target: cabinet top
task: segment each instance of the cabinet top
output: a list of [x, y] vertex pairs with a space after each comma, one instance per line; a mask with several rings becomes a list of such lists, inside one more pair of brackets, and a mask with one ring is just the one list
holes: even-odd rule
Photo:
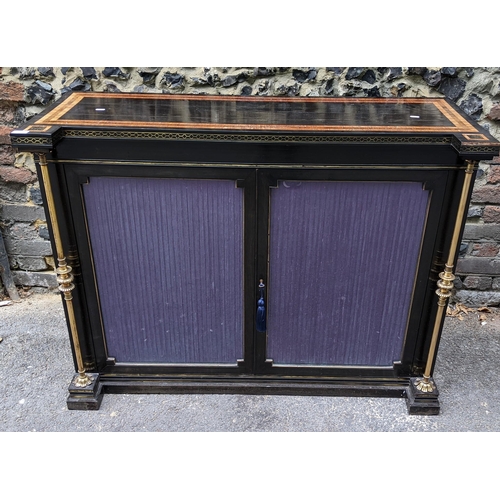
[[34, 138], [52, 137], [62, 129], [82, 128], [96, 130], [151, 130], [204, 132], [255, 132], [275, 134], [319, 133], [324, 134], [357, 134], [362, 142], [363, 136], [378, 134], [397, 135], [401, 134], [454, 135], [460, 150], [462, 146], [490, 149], [492, 154], [498, 154], [500, 142], [467, 116], [454, 104], [443, 98], [342, 98], [308, 97], [264, 97], [107, 93], [85, 92], [81, 93], [71, 93], [32, 119], [19, 129], [12, 132], [12, 144], [18, 147], [31, 142], [36, 145]]

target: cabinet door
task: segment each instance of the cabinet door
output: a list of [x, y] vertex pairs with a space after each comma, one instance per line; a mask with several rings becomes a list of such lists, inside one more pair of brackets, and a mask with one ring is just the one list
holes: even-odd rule
[[254, 218], [248, 215], [255, 203], [254, 172], [211, 169], [122, 168], [106, 173], [105, 169], [81, 166], [72, 168], [80, 188], [81, 212], [77, 217], [85, 219], [84, 232], [80, 239], [82, 249], [88, 248], [88, 255], [83, 251], [83, 260], [92, 263], [92, 274], [86, 273], [87, 292], [99, 315], [93, 315], [94, 331], [101, 331], [105, 356], [117, 369], [132, 370], [138, 365], [162, 365], [165, 372], [181, 366], [183, 371], [208, 372], [242, 371], [252, 365], [251, 345], [245, 343], [245, 281], [253, 281], [245, 277], [244, 247], [245, 231], [254, 239]]
[[[432, 197], [429, 180], [414, 174], [382, 172], [312, 172], [275, 171], [259, 173], [261, 221], [268, 220], [268, 227], [259, 229], [259, 257], [258, 272], [265, 285], [266, 315], [266, 333], [258, 333], [258, 369], [264, 372], [285, 370], [289, 373], [318, 373], [341, 367], [361, 368], [366, 367], [391, 368], [402, 360], [408, 337], [408, 327], [412, 310], [416, 316], [414, 294]], [[423, 268], [429, 267], [433, 246], [426, 244]], [[439, 205], [438, 196], [433, 201]]]

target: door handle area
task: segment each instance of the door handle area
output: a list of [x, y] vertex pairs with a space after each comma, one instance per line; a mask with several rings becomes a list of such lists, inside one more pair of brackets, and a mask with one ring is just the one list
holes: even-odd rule
[[266, 315], [265, 298], [264, 294], [265, 286], [263, 280], [261, 279], [258, 286], [259, 290], [259, 297], [257, 303], [256, 326], [257, 332], [266, 332]]

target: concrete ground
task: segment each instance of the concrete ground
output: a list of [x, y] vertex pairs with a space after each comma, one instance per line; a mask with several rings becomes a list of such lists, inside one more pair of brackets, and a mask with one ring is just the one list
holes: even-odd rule
[[474, 310], [459, 317], [447, 317], [436, 366], [435, 379], [440, 391], [441, 412], [440, 416], [408, 416], [405, 399], [223, 395], [125, 395], [105, 394], [99, 411], [69, 411], [66, 407], [67, 388], [74, 372], [71, 359], [69, 342], [59, 293], [32, 294], [20, 302], [0, 307], [0, 431], [17, 432], [65, 431], [69, 432], [92, 431], [239, 432], [368, 432], [408, 432], [423, 431], [500, 432], [500, 313], [496, 310], [481, 313]]

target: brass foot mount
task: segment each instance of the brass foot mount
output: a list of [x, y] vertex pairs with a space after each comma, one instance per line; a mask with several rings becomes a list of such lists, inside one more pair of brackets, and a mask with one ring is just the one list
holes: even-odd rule
[[435, 391], [436, 387], [433, 381], [428, 377], [424, 376], [423, 378], [419, 378], [414, 381], [414, 385], [420, 392], [427, 393], [431, 393]]
[[76, 375], [72, 382], [73, 385], [77, 387], [86, 387], [90, 385], [94, 380], [94, 378], [88, 375], [84, 372], [82, 372], [77, 375]]

